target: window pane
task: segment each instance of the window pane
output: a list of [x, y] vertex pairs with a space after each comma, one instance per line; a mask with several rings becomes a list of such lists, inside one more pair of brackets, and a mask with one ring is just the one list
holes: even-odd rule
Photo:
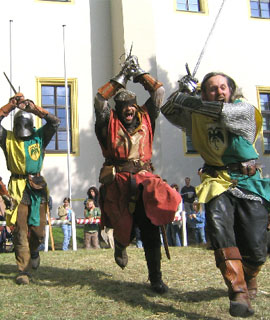
[[192, 144], [192, 140], [190, 135], [186, 135], [186, 139], [187, 153], [197, 153], [197, 152], [194, 148]]
[[58, 145], [59, 149], [59, 150], [63, 150], [67, 151], [67, 142], [65, 141], [59, 141]]
[[45, 108], [47, 111], [54, 115], [55, 115], [55, 108]]
[[259, 3], [256, 1], [252, 1], [250, 2], [251, 12], [251, 16], [254, 17], [260, 17]]
[[263, 130], [266, 131], [264, 130], [270, 131], [270, 115], [264, 115], [263, 118]]
[[189, 10], [195, 12], [199, 12], [199, 0], [189, 0]]
[[54, 105], [54, 96], [42, 96], [42, 105]]
[[268, 11], [262, 11], [261, 14], [262, 18], [269, 18], [270, 16], [270, 12]]
[[47, 144], [46, 150], [52, 150], [50, 151], [56, 150], [55, 141], [56, 140], [51, 140], [48, 145]]
[[186, 11], [188, 9], [187, 6], [187, 1], [185, 0], [177, 0], [177, 10], [182, 10]]
[[52, 86], [42, 86], [41, 93], [42, 91], [42, 95], [53, 95], [54, 93], [54, 87]]
[[198, 12], [199, 12], [199, 6], [197, 5], [189, 5], [189, 11]]
[[52, 86], [42, 86], [41, 93], [42, 91], [42, 105], [54, 105], [54, 87]]
[[269, 152], [270, 150], [270, 134], [265, 134], [264, 137], [264, 150], [265, 152]]
[[270, 94], [265, 93], [261, 93], [260, 95], [260, 99], [261, 109], [263, 111], [269, 111], [270, 109]]
[[[58, 87], [57, 90], [57, 105], [60, 106], [65, 106], [66, 104], [66, 98], [65, 87]], [[68, 100], [68, 106], [69, 104], [69, 86], [68, 88], [67, 98]]]
[[57, 96], [57, 105], [60, 106], [65, 106], [66, 102], [65, 101], [65, 96]]
[[[67, 150], [67, 133], [66, 131], [64, 132], [59, 132], [58, 135], [58, 145], [60, 150]], [[72, 151], [71, 142], [71, 135], [70, 138], [70, 148]]]
[[[64, 86], [62, 87], [57, 87], [57, 95], [60, 96], [65, 96], [65, 87]], [[68, 89], [68, 96], [69, 94], [69, 87]]]
[[[58, 117], [61, 121], [59, 128], [64, 129], [66, 129], [66, 109], [64, 108], [60, 108], [56, 110], [58, 111], [57, 115]], [[69, 126], [71, 125], [70, 110], [69, 111]]]
[[61, 132], [58, 132], [58, 137], [59, 141], [66, 141], [67, 137], [67, 132], [65, 131]]

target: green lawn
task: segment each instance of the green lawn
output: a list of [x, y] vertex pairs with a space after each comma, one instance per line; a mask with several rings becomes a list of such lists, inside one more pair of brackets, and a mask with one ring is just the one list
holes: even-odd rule
[[[228, 304], [227, 291], [220, 273], [216, 268], [212, 251], [201, 248], [192, 247], [170, 248], [172, 260], [167, 260], [163, 251], [162, 269], [164, 281], [169, 285], [170, 289], [168, 293], [162, 296], [155, 295], [149, 288], [146, 265], [143, 250], [132, 246], [128, 248], [129, 262], [125, 270], [121, 270], [114, 262], [112, 249], [87, 250], [81, 249], [64, 252], [60, 250], [45, 252], [41, 252], [41, 267], [33, 273], [32, 282], [27, 286], [17, 286], [14, 281], [17, 271], [15, 263], [14, 253], [8, 253], [0, 254], [1, 295], [0, 304], [0, 319], [71, 319], [82, 320], [86, 319], [109, 320], [138, 320], [193, 319], [225, 320], [232, 319], [228, 313]], [[268, 260], [258, 278], [259, 288], [258, 297], [252, 304], [256, 312], [255, 316], [249, 319], [270, 320], [270, 264]]]

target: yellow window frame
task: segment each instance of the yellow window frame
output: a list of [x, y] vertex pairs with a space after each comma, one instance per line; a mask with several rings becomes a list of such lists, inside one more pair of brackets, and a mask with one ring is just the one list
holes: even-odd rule
[[[270, 94], [270, 87], [268, 86], [256, 86], [257, 95], [258, 107], [263, 117], [262, 109], [261, 108], [261, 104], [260, 95], [261, 93], [265, 93]], [[262, 126], [260, 134], [262, 143], [262, 149], [263, 155], [268, 156], [270, 156], [270, 152], [269, 151], [265, 152], [264, 143], [264, 133], [263, 126]]]
[[[70, 150], [71, 155], [75, 156], [79, 156], [79, 137], [78, 114], [78, 82], [77, 78], [67, 78], [67, 85], [70, 86], [70, 92], [71, 112], [70, 116], [71, 120], [71, 132], [72, 150]], [[42, 101], [41, 100], [42, 96], [41, 89], [43, 85], [61, 86], [65, 86], [65, 78], [46, 78], [40, 77], [36, 79], [36, 97], [37, 105], [41, 105]], [[46, 154], [49, 155], [64, 155], [68, 152], [62, 152], [52, 151], [54, 152], [47, 151]], [[37, 127], [41, 127], [42, 123], [41, 119], [38, 118], [37, 123]]]
[[201, 10], [198, 12], [182, 10], [178, 10], [177, 7], [177, 0], [174, 0], [174, 5], [176, 13], [177, 12], [185, 13], [196, 14], [204, 14], [208, 15], [208, 0], [199, 0], [199, 2]]

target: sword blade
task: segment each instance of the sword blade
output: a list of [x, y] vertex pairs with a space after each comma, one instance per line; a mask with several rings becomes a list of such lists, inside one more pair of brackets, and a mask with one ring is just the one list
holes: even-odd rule
[[17, 91], [16, 90], [9, 79], [5, 72], [3, 72], [5, 77], [6, 77], [7, 80], [14, 93], [17, 94]]
[[216, 17], [209, 33], [206, 40], [202, 50], [198, 59], [196, 65], [192, 74], [192, 77], [195, 77], [195, 73], [196, 74], [200, 64], [203, 56], [205, 52], [206, 47], [208, 43], [209, 39], [212, 34], [218, 19], [222, 10], [224, 4], [226, 0], [223, 0], [222, 4], [221, 4], [220, 8]]

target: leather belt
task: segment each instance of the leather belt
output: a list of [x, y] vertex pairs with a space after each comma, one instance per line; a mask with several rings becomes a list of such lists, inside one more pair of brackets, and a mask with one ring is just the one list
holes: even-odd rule
[[206, 164], [204, 164], [202, 171], [207, 173], [213, 177], [217, 177], [218, 176], [218, 172], [217, 171], [227, 170], [231, 172], [237, 173], [249, 176], [253, 176], [256, 172], [260, 165], [256, 163], [254, 159], [243, 162], [240, 162], [236, 163], [228, 164], [225, 166], [213, 166]]
[[27, 174], [25, 175], [21, 174], [17, 174], [13, 173], [12, 172], [11, 177], [18, 179], [26, 179], [30, 176], [32, 177], [36, 176], [40, 176], [40, 173], [32, 174]]
[[117, 173], [122, 172], [127, 172], [135, 174], [139, 172], [140, 171], [145, 170], [151, 172], [153, 171], [152, 165], [150, 161], [144, 162], [138, 159], [133, 159], [135, 160], [128, 160], [120, 161], [122, 160], [116, 161], [112, 160], [106, 161], [106, 165], [113, 165], [115, 168]]

